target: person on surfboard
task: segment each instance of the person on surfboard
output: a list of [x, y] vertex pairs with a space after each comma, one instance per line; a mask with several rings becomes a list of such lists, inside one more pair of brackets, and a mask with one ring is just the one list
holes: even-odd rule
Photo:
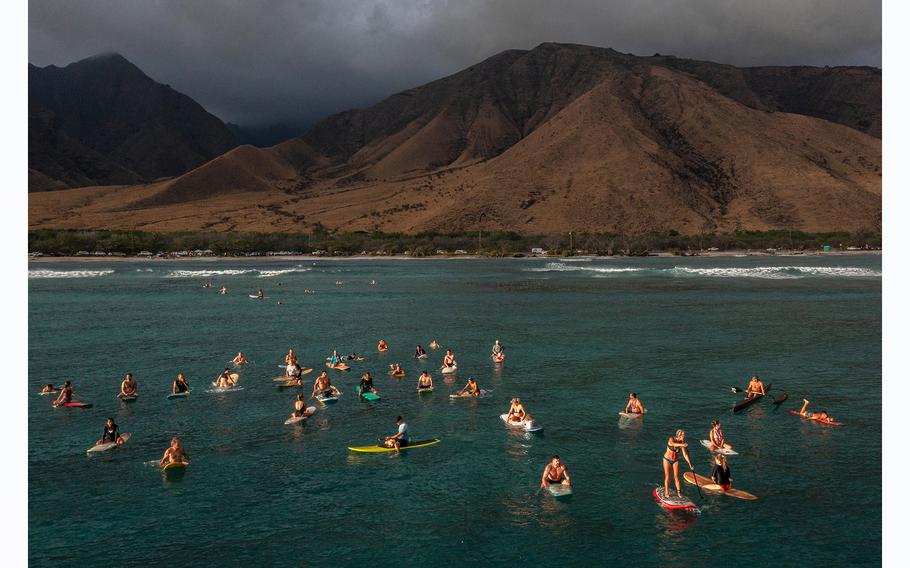
[[306, 413], [305, 399], [303, 394], [298, 394], [294, 403], [294, 410], [291, 415], [291, 418], [298, 418], [304, 416]]
[[423, 371], [418, 379], [417, 386], [418, 390], [427, 389], [433, 389], [433, 383], [431, 375], [427, 371]]
[[751, 378], [746, 390], [746, 398], [754, 398], [755, 396], [762, 395], [762, 396], [766, 394], [764, 385], [757, 375], [751, 376]]
[[430, 348], [435, 350], [440, 348], [440, 345], [434, 340], [432, 340], [429, 345]]
[[426, 355], [426, 352], [422, 346], [418, 344], [416, 347], [415, 352], [415, 358], [420, 358]]
[[179, 462], [189, 463], [189, 457], [183, 448], [178, 438], [173, 437], [170, 446], [165, 451], [163, 456], [160, 461], [160, 467], [170, 463]]
[[172, 385], [172, 394], [179, 394], [183, 393], [188, 392], [189, 388], [189, 384], [183, 373], [178, 373], [177, 377], [174, 381]]
[[491, 357], [494, 360], [498, 361], [504, 359], [504, 348], [501, 344], [499, 340], [497, 339], [494, 344], [492, 348]]
[[389, 364], [390, 370], [389, 374], [396, 376], [404, 376], [405, 372], [398, 363]]
[[230, 369], [226, 367], [216, 380], [215, 383], [216, 388], [231, 388], [235, 386], [236, 382], [231, 375]]
[[629, 400], [625, 407], [624, 412], [630, 414], [642, 414], [645, 412], [645, 408], [637, 396], [637, 393], [633, 392], [629, 394]]
[[396, 451], [400, 453], [400, 448], [409, 444], [409, 436], [408, 427], [400, 414], [395, 421], [398, 427], [397, 433], [391, 436], [386, 437], [383, 442], [385, 446], [390, 448], [394, 447]]
[[377, 349], [380, 351], [385, 351], [389, 349], [388, 345], [384, 340], [380, 339], [377, 345]]
[[73, 393], [71, 382], [68, 380], [64, 382], [64, 383], [57, 398], [52, 404], [55, 406], [63, 405], [72, 401]]
[[807, 410], [809, 403], [808, 399], [803, 399], [803, 405], [799, 412], [800, 416], [810, 420], [813, 420], [824, 423], [829, 422], [834, 422], [834, 420], [826, 411], [812, 412], [808, 412]]
[[571, 486], [571, 480], [567, 470], [567, 466], [561, 461], [558, 455], [553, 455], [550, 462], [546, 466], [542, 475], [540, 488], [544, 489], [549, 485], [558, 483], [567, 486]]
[[227, 288], [224, 286], [222, 286], [219, 290], [219, 294], [222, 295], [226, 295], [227, 293]]
[[719, 420], [714, 419], [711, 424], [711, 429], [709, 432], [709, 440], [711, 444], [709, 449], [712, 451], [723, 448], [731, 450], [733, 449], [732, 445], [726, 442], [724, 433], [721, 427]]
[[447, 350], [443, 362], [443, 368], [453, 367], [456, 366], [455, 358], [454, 354], [451, 350]]
[[311, 398], [315, 397], [320, 394], [324, 396], [331, 396], [335, 394], [336, 389], [331, 384], [329, 376], [326, 371], [322, 371], [320, 375], [316, 379], [311, 396]]
[[137, 396], [137, 385], [131, 373], [127, 373], [120, 386], [120, 393], [118, 393], [117, 398], [132, 398]]
[[263, 299], [264, 297], [264, 291], [263, 289], [259, 289], [257, 293], [257, 298], [259, 299]]
[[373, 381], [371, 376], [369, 372], [363, 374], [359, 384], [359, 396], [362, 397], [366, 393], [371, 392], [378, 395], [379, 393], [375, 389], [373, 385]]
[[297, 361], [297, 357], [292, 348], [289, 348], [289, 350], [287, 354], [284, 359], [285, 364], [288, 365], [295, 364]]
[[529, 418], [525, 409], [519, 398], [513, 398], [507, 415], [507, 422], [521, 422]]
[[103, 430], [102, 437], [95, 444], [95, 446], [110, 443], [122, 444], [124, 441], [122, 437], [119, 433], [119, 427], [114, 422], [111, 417], [107, 418], [105, 426]]
[[719, 454], [715, 454], [713, 468], [711, 477], [715, 484], [719, 485], [724, 491], [729, 491], [732, 486], [732, 477], [726, 456]]
[[459, 391], [458, 396], [479, 396], [480, 390], [474, 378], [470, 377], [467, 382], [464, 388]]
[[41, 393], [54, 393], [58, 392], [57, 388], [52, 384], [47, 384], [42, 388]]
[[246, 364], [249, 362], [245, 355], [240, 351], [238, 351], [237, 355], [232, 359], [232, 363], [234, 366], [238, 366]]
[[692, 464], [686, 449], [688, 445], [685, 441], [685, 430], [678, 429], [674, 436], [668, 439], [665, 452], [662, 463], [665, 476], [664, 483], [664, 494], [669, 496], [669, 480], [671, 469], [673, 473], [678, 497], [682, 497], [679, 479], [679, 464], [678, 455], [681, 451], [683, 456], [688, 464], [690, 469], [694, 471]]

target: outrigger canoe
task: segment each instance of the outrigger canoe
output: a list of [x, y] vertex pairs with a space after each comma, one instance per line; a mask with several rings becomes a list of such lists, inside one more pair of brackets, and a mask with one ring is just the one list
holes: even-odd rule
[[750, 406], [765, 397], [772, 387], [772, 384], [769, 384], [765, 389], [765, 395], [758, 394], [752, 397], [747, 397], [742, 400], [736, 404], [733, 408], [733, 413], [738, 412]]

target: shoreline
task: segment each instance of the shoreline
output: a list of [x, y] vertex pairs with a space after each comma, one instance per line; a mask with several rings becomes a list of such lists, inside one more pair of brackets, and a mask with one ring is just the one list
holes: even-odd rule
[[788, 252], [772, 253], [761, 251], [740, 250], [718, 251], [709, 251], [692, 255], [679, 255], [668, 252], [660, 252], [645, 256], [630, 256], [616, 255], [612, 256], [580, 255], [568, 257], [564, 256], [529, 255], [519, 257], [511, 256], [496, 257], [477, 255], [431, 255], [418, 257], [406, 255], [353, 255], [349, 256], [301, 255], [271, 256], [190, 256], [158, 258], [154, 257], [88, 256], [54, 256], [28, 257], [28, 263], [83, 262], [128, 262], [189, 261], [201, 262], [248, 261], [258, 262], [293, 261], [349, 261], [382, 260], [418, 261], [425, 260], [514, 260], [518, 261], [544, 259], [556, 261], [567, 259], [622, 259], [645, 258], [685, 258], [772, 257], [796, 257], [882, 255], [883, 250]]

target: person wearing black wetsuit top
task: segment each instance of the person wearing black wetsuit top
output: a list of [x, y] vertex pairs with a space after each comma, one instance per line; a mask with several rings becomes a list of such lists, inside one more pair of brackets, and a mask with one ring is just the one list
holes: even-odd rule
[[179, 373], [173, 384], [173, 388], [172, 390], [173, 394], [178, 394], [187, 392], [189, 389], [188, 381], [184, 377], [183, 373]]
[[365, 393], [374, 392], [373, 383], [370, 373], [365, 373], [362, 377], [359, 384], [361, 398]]
[[713, 481], [723, 489], [726, 490], [730, 489], [732, 481], [732, 477], [726, 457], [720, 454], [715, 456], [713, 469], [711, 477]]
[[417, 345], [415, 352], [415, 358], [419, 358], [424, 355], [426, 355], [426, 352], [421, 345]]
[[108, 443], [116, 443], [119, 436], [118, 432], [119, 428], [114, 422], [112, 418], [108, 418], [105, 426], [103, 432], [102, 437], [99, 443], [103, 444]]

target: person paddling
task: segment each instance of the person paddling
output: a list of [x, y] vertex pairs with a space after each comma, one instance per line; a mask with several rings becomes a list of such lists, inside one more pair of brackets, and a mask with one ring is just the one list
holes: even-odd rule
[[172, 385], [172, 394], [180, 394], [185, 393], [189, 391], [189, 384], [183, 373], [178, 373], [177, 377], [174, 381]]
[[235, 366], [240, 366], [248, 363], [249, 362], [245, 355], [239, 350], [237, 354], [232, 360], [232, 364]]
[[474, 378], [470, 377], [464, 388], [457, 394], [460, 396], [472, 396], [476, 397], [480, 395], [480, 390]]
[[189, 457], [183, 448], [178, 438], [174, 437], [171, 442], [171, 444], [165, 451], [163, 456], [160, 461], [160, 466], [164, 466], [168, 464], [178, 462], [189, 463]]
[[365, 393], [369, 393], [371, 392], [378, 395], [379, 394], [376, 390], [373, 385], [373, 381], [370, 373], [368, 372], [363, 374], [359, 384], [359, 396], [362, 397]]
[[766, 394], [764, 385], [757, 375], [751, 376], [751, 378], [746, 390], [746, 398], [753, 398], [760, 395], [763, 396]]
[[714, 419], [711, 423], [711, 429], [709, 432], [710, 448], [711, 452], [722, 448], [731, 450], [733, 449], [732, 445], [726, 442], [724, 433], [721, 427], [719, 420]]
[[553, 455], [550, 462], [546, 465], [541, 478], [540, 488], [543, 489], [552, 484], [560, 484], [566, 486], [571, 486], [571, 480], [567, 470], [567, 466], [561, 461], [558, 455]]
[[95, 443], [96, 446], [109, 443], [121, 444], [124, 442], [123, 438], [119, 433], [119, 427], [114, 423], [113, 419], [109, 417], [106, 421], [105, 427], [104, 427], [101, 439]]
[[807, 419], [825, 423], [834, 422], [834, 419], [826, 411], [812, 412], [808, 412], [807, 410], [809, 403], [808, 399], [803, 399], [803, 405], [799, 411], [799, 415]]
[[73, 392], [70, 380], [64, 382], [64, 383], [57, 398], [52, 404], [54, 406], [58, 406], [72, 402]]
[[625, 408], [623, 412], [630, 414], [642, 414], [646, 411], [643, 405], [635, 392], [629, 394], [629, 399]]
[[138, 387], [131, 373], [127, 373], [120, 386], [120, 393], [118, 393], [117, 398], [126, 399], [136, 398], [138, 395]]
[[397, 433], [384, 439], [384, 445], [390, 448], [394, 447], [396, 451], [400, 453], [401, 447], [407, 446], [409, 442], [409, 434], [408, 427], [400, 414], [395, 421], [398, 428]]
[[678, 472], [679, 468], [679, 462], [678, 455], [681, 451], [683, 456], [688, 464], [690, 469], [694, 471], [692, 464], [686, 449], [688, 445], [685, 441], [685, 431], [679, 428], [674, 436], [668, 439], [665, 452], [662, 463], [665, 476], [664, 483], [665, 495], [669, 496], [669, 480], [671, 469], [674, 476], [675, 484], [678, 496], [682, 497]]

